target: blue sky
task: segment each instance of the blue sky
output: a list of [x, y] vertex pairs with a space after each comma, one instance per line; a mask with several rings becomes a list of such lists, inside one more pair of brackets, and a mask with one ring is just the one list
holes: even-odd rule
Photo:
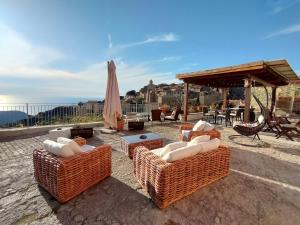
[[98, 99], [105, 96], [107, 74], [106, 61], [113, 58], [117, 65], [117, 74], [121, 94], [125, 94], [127, 90], [134, 89], [138, 90], [152, 79], [157, 83], [179, 82], [175, 79], [176, 73], [187, 72], [260, 60], [287, 59], [296, 72], [300, 74], [300, 0], [269, 0], [187, 1], [171, 1], [160, 0], [144, 1], [140, 0], [116, 1], [74, 1], [50, 0], [46, 1], [0, 0], [0, 103], [17, 102], [76, 102], [82, 99]]

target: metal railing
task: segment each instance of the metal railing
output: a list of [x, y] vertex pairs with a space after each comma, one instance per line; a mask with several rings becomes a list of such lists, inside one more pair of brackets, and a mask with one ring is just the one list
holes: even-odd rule
[[[60, 124], [73, 124], [87, 122], [96, 122], [102, 120], [102, 116], [104, 105], [103, 103], [94, 103], [72, 104], [59, 104], [37, 103], [8, 104], [0, 103], [0, 128], [25, 127]], [[132, 104], [128, 103], [122, 103], [122, 112], [125, 116], [129, 112], [135, 112], [140, 113], [145, 112], [150, 113], [152, 109], [158, 108], [158, 103], [136, 103]]]

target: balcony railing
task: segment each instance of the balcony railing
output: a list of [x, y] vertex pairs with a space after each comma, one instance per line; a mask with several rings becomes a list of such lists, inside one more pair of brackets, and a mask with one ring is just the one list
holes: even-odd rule
[[[0, 128], [27, 127], [47, 125], [64, 124], [74, 124], [88, 122], [97, 122], [102, 120], [102, 116], [104, 104], [102, 103], [86, 103], [78, 105], [79, 104], [65, 104], [29, 103], [22, 104], [0, 104]], [[150, 113], [152, 109], [158, 108], [158, 103], [144, 103], [138, 104], [122, 103], [122, 112], [125, 116], [129, 112], [146, 113], [144, 112]]]

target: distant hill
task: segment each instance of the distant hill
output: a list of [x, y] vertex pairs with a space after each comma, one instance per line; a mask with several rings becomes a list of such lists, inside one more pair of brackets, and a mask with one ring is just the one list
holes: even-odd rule
[[9, 123], [16, 122], [22, 120], [24, 120], [27, 116], [27, 114], [23, 112], [19, 111], [0, 111], [0, 125], [3, 125]]

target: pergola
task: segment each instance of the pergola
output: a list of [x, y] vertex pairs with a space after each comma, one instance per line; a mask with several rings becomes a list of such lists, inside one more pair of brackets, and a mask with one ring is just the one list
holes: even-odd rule
[[228, 88], [233, 87], [245, 87], [245, 103], [244, 122], [249, 122], [251, 95], [251, 88], [255, 80], [256, 81], [255, 86], [263, 86], [261, 85], [272, 87], [272, 91], [271, 112], [274, 108], [276, 99], [276, 88], [279, 86], [283, 86], [289, 84], [289, 82], [300, 79], [298, 77], [286, 60], [276, 60], [272, 61], [260, 61], [244, 64], [201, 71], [177, 74], [176, 77], [184, 82], [184, 120], [187, 121], [188, 107], [188, 96], [189, 84], [204, 85], [223, 89], [224, 93], [224, 103], [227, 103], [227, 98]]

